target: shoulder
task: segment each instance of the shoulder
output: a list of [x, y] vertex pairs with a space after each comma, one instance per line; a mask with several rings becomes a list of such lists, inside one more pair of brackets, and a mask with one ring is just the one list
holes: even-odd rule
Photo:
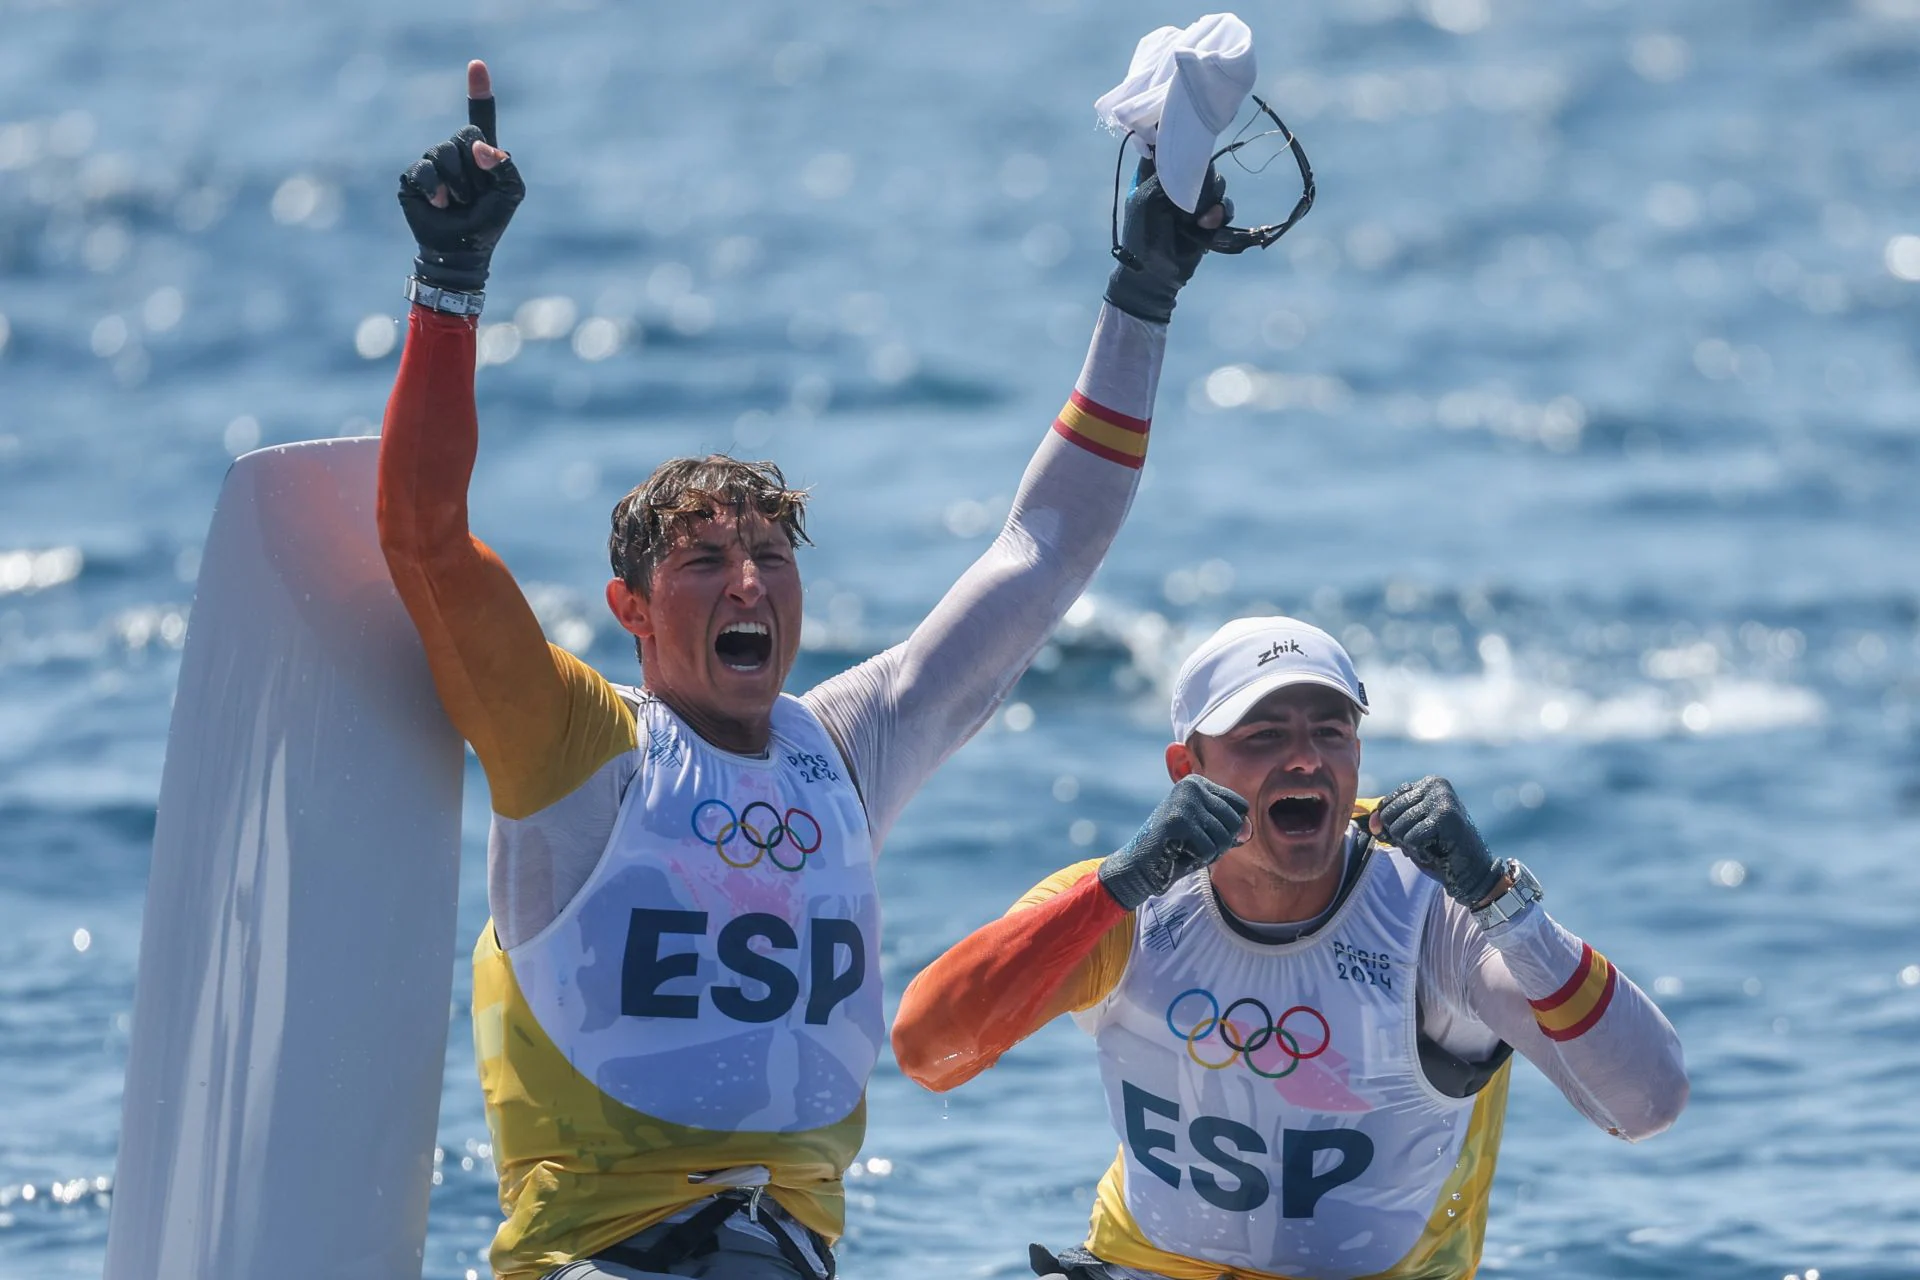
[[613, 762], [632, 753], [639, 742], [634, 708], [602, 674], [562, 647], [549, 645], [552, 668], [562, 689], [558, 702], [543, 700], [537, 713], [501, 719], [489, 751], [484, 755], [496, 813], [509, 818], [523, 819], [567, 797]]
[[1071, 889], [1089, 876], [1094, 875], [1103, 860], [1098, 857], [1078, 862], [1053, 873], [1037, 884], [1014, 903], [1009, 912], [1037, 906]]
[[584, 660], [563, 647], [549, 642], [549, 648], [555, 670], [567, 688], [575, 723], [569, 726], [572, 731], [590, 727], [631, 737], [635, 731], [637, 707], [648, 697], [642, 689], [613, 682]]

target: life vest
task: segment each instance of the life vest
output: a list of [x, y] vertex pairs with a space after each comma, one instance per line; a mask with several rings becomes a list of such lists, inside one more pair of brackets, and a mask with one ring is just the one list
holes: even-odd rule
[[772, 1195], [802, 1223], [832, 1239], [843, 1230], [842, 1176], [865, 1135], [865, 1086], [885, 1037], [879, 966], [879, 919], [870, 831], [846, 766], [823, 726], [798, 700], [782, 695], [773, 713], [768, 757], [741, 757], [710, 746], [656, 699], [639, 700], [639, 757], [607, 847], [586, 883], [546, 929], [505, 952], [488, 926], [475, 950], [474, 1032], [506, 1219], [494, 1243], [493, 1264], [502, 1276], [531, 1276], [614, 1243], [741, 1177], [764, 1178]]
[[1505, 1068], [1473, 1098], [1450, 1098], [1433, 1087], [1419, 1065], [1416, 972], [1425, 924], [1439, 886], [1395, 850], [1377, 848], [1348, 896], [1323, 926], [1290, 944], [1268, 945], [1248, 940], [1225, 922], [1207, 873], [1195, 873], [1141, 908], [1125, 976], [1106, 1000], [1076, 1018], [1095, 1036], [1120, 1153], [1099, 1187], [1088, 1247], [1103, 1260], [1188, 1280], [1222, 1275], [1340, 1280], [1467, 1276], [1477, 1263], [1507, 1094]]

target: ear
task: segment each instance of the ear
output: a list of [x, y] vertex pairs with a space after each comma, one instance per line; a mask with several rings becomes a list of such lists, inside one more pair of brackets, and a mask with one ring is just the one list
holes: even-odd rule
[[627, 585], [622, 579], [616, 577], [607, 582], [606, 599], [611, 612], [625, 630], [643, 640], [652, 638], [650, 605], [647, 599]]
[[1172, 781], [1177, 782], [1195, 772], [1197, 765], [1190, 750], [1185, 744], [1176, 742], [1168, 745], [1165, 754], [1166, 764], [1169, 776]]

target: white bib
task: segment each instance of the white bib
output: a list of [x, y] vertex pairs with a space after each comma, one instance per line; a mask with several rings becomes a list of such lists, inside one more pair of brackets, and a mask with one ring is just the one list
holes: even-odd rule
[[608, 847], [585, 886], [548, 927], [507, 954], [520, 989], [550, 1039], [598, 1089], [628, 1107], [676, 1124], [724, 1132], [808, 1131], [842, 1120], [859, 1103], [885, 1035], [880, 976], [879, 916], [866, 816], [842, 758], [823, 727], [797, 699], [782, 695], [774, 710], [769, 759], [745, 758], [712, 748], [659, 701], [644, 697], [639, 706], [641, 762], [626, 793]]
[[1126, 1207], [1148, 1243], [1170, 1253], [1253, 1271], [1341, 1280], [1387, 1271], [1419, 1241], [1459, 1155], [1475, 1100], [1445, 1098], [1425, 1080], [1417, 1048], [1416, 967], [1427, 913], [1439, 887], [1394, 850], [1375, 849], [1348, 898], [1320, 930], [1291, 944], [1263, 946], [1225, 924], [1206, 873], [1195, 873], [1141, 908], [1127, 971], [1117, 990], [1079, 1020], [1096, 1036], [1113, 1125], [1121, 1137]]

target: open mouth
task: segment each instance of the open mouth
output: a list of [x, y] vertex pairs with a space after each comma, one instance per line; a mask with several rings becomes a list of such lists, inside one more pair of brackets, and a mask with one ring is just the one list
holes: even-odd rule
[[1267, 814], [1270, 824], [1283, 835], [1293, 837], [1310, 835], [1321, 829], [1327, 814], [1328, 804], [1324, 798], [1311, 795], [1295, 795], [1278, 798], [1268, 807]]
[[726, 625], [714, 642], [715, 653], [724, 665], [738, 671], [753, 671], [764, 667], [770, 659], [772, 643], [769, 630], [765, 624], [754, 622], [738, 622]]

